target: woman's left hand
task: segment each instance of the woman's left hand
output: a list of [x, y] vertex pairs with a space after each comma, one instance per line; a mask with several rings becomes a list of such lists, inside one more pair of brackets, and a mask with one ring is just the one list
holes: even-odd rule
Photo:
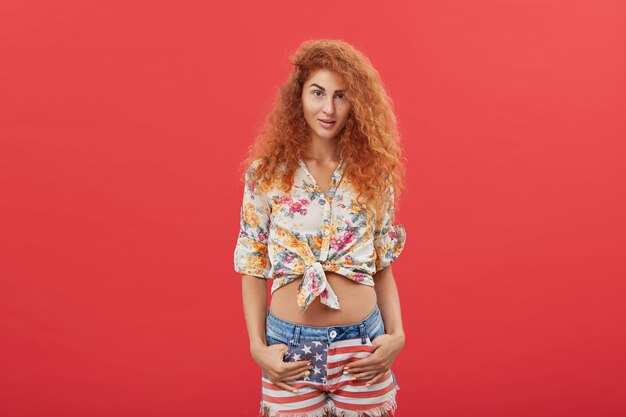
[[381, 382], [404, 345], [405, 339], [404, 335], [382, 334], [371, 341], [373, 353], [365, 358], [359, 359], [351, 362], [343, 368], [344, 373], [349, 373], [352, 379], [358, 379], [366, 377], [371, 378], [366, 384], [367, 386]]

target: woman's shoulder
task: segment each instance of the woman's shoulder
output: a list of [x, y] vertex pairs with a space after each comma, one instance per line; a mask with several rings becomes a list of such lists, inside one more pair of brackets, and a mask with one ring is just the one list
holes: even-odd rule
[[[246, 171], [246, 177], [249, 181], [254, 179], [254, 182], [258, 184], [260, 189], [269, 194], [274, 194], [284, 192], [282, 185], [282, 175], [286, 172], [287, 168], [285, 161], [279, 161], [271, 174], [267, 172], [267, 169], [263, 166], [262, 162], [263, 162], [262, 158], [256, 158], [250, 163]], [[266, 172], [261, 172], [265, 170]]]
[[[257, 158], [253, 160], [252, 160], [248, 166], [247, 169], [248, 172], [253, 172], [260, 168], [262, 169], [263, 163], [263, 158]], [[287, 166], [286, 161], [281, 160], [276, 162], [276, 167], [275, 171], [278, 173], [282, 173], [286, 172], [287, 168]]]

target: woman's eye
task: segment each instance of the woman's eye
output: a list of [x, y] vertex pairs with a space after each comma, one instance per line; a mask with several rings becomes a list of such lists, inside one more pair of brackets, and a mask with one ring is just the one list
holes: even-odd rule
[[[324, 94], [324, 92], [320, 90], [313, 90], [312, 93], [314, 95], [317, 97], [322, 97]], [[346, 98], [345, 94], [341, 93], [342, 94], [338, 94], [334, 97], [338, 98], [343, 101], [343, 100], [347, 99]]]

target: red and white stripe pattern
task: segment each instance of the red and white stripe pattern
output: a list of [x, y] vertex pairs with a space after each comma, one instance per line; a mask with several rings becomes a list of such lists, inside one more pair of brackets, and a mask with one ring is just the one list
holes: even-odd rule
[[275, 385], [264, 375], [262, 380], [263, 388], [261, 411], [268, 410], [267, 416], [272, 417], [286, 416], [297, 417], [303, 416], [310, 417], [325, 416], [328, 410], [338, 410], [342, 416], [357, 416], [364, 411], [368, 410], [372, 416], [386, 416], [395, 411], [396, 407], [395, 397], [396, 393], [391, 371], [387, 371], [384, 380], [369, 387], [365, 385], [369, 379], [351, 380], [351, 373], [343, 375], [343, 367], [354, 360], [366, 357], [372, 353], [372, 346], [368, 337], [363, 345], [360, 337], [356, 338], [331, 342], [303, 340], [295, 347], [290, 347], [284, 360], [291, 361], [309, 359], [314, 367], [310, 375], [296, 381], [287, 381], [289, 385], [299, 390], [296, 394], [282, 389]]

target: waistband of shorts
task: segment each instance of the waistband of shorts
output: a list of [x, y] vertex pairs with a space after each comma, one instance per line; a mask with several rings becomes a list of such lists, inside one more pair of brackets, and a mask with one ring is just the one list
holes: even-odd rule
[[381, 314], [377, 304], [373, 311], [363, 320], [356, 323], [345, 325], [320, 327], [303, 325], [287, 321], [274, 316], [269, 309], [266, 320], [266, 330], [269, 336], [278, 336], [283, 339], [296, 342], [301, 339], [307, 340], [332, 341], [349, 339], [377, 333], [383, 324]]

